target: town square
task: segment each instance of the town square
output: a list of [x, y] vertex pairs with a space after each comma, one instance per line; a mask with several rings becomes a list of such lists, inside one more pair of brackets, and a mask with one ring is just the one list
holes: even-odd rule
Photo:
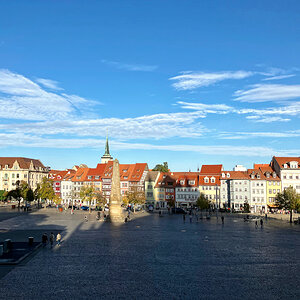
[[299, 0], [150, 0], [0, 0], [0, 299], [75, 299], [271, 299], [300, 299], [300, 87]]

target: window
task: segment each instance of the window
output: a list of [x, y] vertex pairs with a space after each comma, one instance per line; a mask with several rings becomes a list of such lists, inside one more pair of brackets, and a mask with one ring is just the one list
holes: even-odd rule
[[289, 179], [293, 179], [293, 175], [292, 177], [290, 174]]
[[283, 176], [283, 179], [286, 179], [286, 176]]
[[207, 178], [205, 178], [204, 181], [205, 183], [209, 183], [209, 179]]
[[187, 182], [191, 185], [194, 185], [195, 183], [195, 181], [193, 180], [189, 180], [189, 182]]
[[15, 174], [13, 172], [12, 177], [13, 178], [15, 178]]
[[152, 189], [152, 185], [149, 184], [148, 187], [148, 189]]
[[211, 178], [211, 183], [215, 183], [215, 178]]
[[272, 192], [272, 189], [269, 189], [269, 194], [273, 193]]

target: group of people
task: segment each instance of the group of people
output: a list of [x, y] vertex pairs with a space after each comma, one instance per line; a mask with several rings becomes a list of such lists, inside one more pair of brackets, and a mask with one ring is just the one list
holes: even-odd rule
[[[52, 249], [54, 242], [55, 239], [58, 246], [60, 246], [62, 237], [60, 233], [59, 232], [56, 236], [56, 240], [54, 235], [53, 232], [51, 232], [49, 238], [50, 246]], [[47, 247], [46, 246], [48, 242], [48, 237], [47, 233], [44, 233], [42, 237], [42, 241], [43, 247]]]

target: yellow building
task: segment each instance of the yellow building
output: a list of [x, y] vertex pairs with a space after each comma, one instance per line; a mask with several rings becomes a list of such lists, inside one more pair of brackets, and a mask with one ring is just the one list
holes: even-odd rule
[[0, 157], [0, 190], [10, 191], [16, 188], [17, 182], [25, 181], [33, 189], [37, 188], [37, 184], [42, 182], [42, 177], [47, 177], [49, 172], [49, 168], [45, 167], [40, 160], [20, 157]]
[[261, 167], [259, 168], [262, 172], [266, 181], [266, 195], [267, 205], [269, 209], [272, 208], [276, 207], [275, 202], [275, 198], [277, 194], [281, 192], [281, 181], [280, 179], [274, 170], [269, 166], [267, 167]]

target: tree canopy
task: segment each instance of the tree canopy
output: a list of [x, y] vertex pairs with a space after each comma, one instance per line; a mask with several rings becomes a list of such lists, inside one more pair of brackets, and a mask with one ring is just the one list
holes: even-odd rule
[[146, 200], [145, 194], [144, 191], [139, 191], [137, 187], [131, 187], [130, 190], [126, 191], [125, 196], [123, 197], [123, 201], [127, 206], [130, 202], [130, 204], [144, 204]]
[[169, 171], [168, 164], [167, 162], [163, 162], [163, 164], [157, 164], [152, 170], [154, 171], [167, 172]]
[[204, 194], [202, 193], [200, 193], [200, 195], [197, 200], [196, 205], [199, 209], [203, 210], [205, 209], [209, 209], [210, 207], [210, 201], [206, 199]]
[[290, 222], [292, 222], [292, 216], [293, 210], [299, 210], [300, 208], [300, 195], [296, 193], [296, 190], [292, 188], [294, 187], [289, 187], [285, 189], [284, 190], [284, 191], [280, 193], [278, 193], [275, 199], [275, 202], [278, 207], [278, 208], [288, 210], [290, 213]]
[[93, 186], [91, 185], [85, 185], [81, 187], [80, 192], [80, 197], [83, 202], [88, 202], [89, 208], [89, 213], [91, 213], [91, 202], [95, 194], [95, 190]]
[[49, 199], [47, 200], [53, 201], [55, 196], [55, 193], [53, 189], [53, 181], [50, 179], [46, 177], [43, 177], [42, 179], [42, 183], [41, 183], [39, 188], [37, 192], [39, 197], [44, 200]]

